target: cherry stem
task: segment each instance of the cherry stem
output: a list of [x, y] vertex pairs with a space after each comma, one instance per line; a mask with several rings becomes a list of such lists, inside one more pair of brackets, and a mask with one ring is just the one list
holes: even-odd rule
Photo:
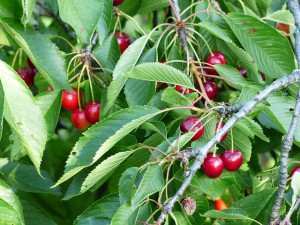
[[78, 96], [77, 95], [79, 107], [79, 111], [82, 111], [81, 101], [80, 86], [82, 76], [85, 69], [85, 66], [82, 67], [84, 68], [82, 68], [79, 76], [78, 77], [77, 83], [78, 82], [77, 86]]
[[19, 56], [20, 51], [22, 51], [22, 49], [20, 48], [18, 49], [16, 50], [18, 51], [16, 51], [14, 56], [13, 59], [11, 67], [13, 67], [14, 69], [15, 62], [17, 58], [18, 54]]
[[90, 72], [88, 67], [86, 66], [84, 66], [86, 69], [88, 77], [90, 88], [92, 98], [92, 102], [95, 103], [95, 101], [93, 89], [91, 78]]
[[124, 16], [127, 20], [131, 20], [133, 23], [134, 21], [134, 23], [140, 30], [143, 34], [144, 36], [146, 33], [142, 28], [136, 21], [134, 18], [125, 13], [121, 11], [120, 10], [120, 15]]
[[230, 129], [231, 135], [231, 148], [232, 152], [234, 152], [234, 148], [233, 143], [234, 145], [233, 136], [233, 129], [232, 128]]

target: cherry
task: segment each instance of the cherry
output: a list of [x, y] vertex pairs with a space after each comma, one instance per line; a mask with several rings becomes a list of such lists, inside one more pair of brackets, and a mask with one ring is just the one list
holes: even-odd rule
[[52, 86], [48, 86], [46, 89], [46, 91], [49, 91], [53, 90]]
[[113, 6], [116, 6], [122, 4], [124, 0], [113, 0]]
[[89, 126], [89, 122], [86, 117], [85, 111], [84, 110], [76, 109], [73, 112], [72, 110], [71, 119], [71, 120], [73, 124], [77, 129], [81, 130], [85, 130]]
[[88, 121], [92, 124], [94, 124], [99, 121], [100, 109], [100, 103], [98, 102], [91, 102], [87, 104], [84, 111], [85, 111], [85, 114]]
[[[225, 56], [220, 52], [213, 52], [213, 55], [208, 56], [206, 60], [206, 64], [207, 63], [213, 66], [219, 64], [226, 64], [227, 62]], [[206, 69], [206, 71], [207, 73], [213, 75], [218, 75], [218, 73], [213, 67], [209, 66], [210, 67]]]
[[29, 86], [33, 85], [34, 81], [35, 74], [33, 73], [33, 69], [31, 68], [21, 68], [20, 70], [16, 69], [16, 71], [23, 80], [24, 80], [27, 85], [28, 86]]
[[237, 68], [244, 78], [247, 78], [247, 73], [246, 69], [242, 68]]
[[220, 198], [219, 198], [215, 200], [214, 205], [215, 209], [218, 210], [223, 210], [228, 208], [224, 201]]
[[127, 49], [130, 44], [130, 37], [124, 32], [120, 33], [122, 32], [115, 32], [115, 34], [114, 34], [117, 39], [120, 49], [121, 53], [122, 53]]
[[35, 69], [36, 67], [35, 66], [29, 58], [27, 57], [26, 59], [27, 63], [30, 68]]
[[298, 166], [294, 168], [291, 172], [290, 177], [292, 177], [293, 176], [295, 172], [300, 172], [300, 166]]
[[229, 171], [234, 171], [238, 170], [241, 165], [242, 165], [243, 159], [242, 153], [238, 150], [226, 150], [221, 154], [221, 158], [224, 164], [224, 168]]
[[202, 165], [202, 168], [205, 174], [210, 177], [212, 178], [216, 178], [217, 177], [222, 173], [224, 166], [223, 162], [219, 155], [217, 154], [213, 155], [212, 153], [208, 153], [206, 159], [205, 157], [204, 161]]
[[185, 94], [189, 94], [195, 92], [193, 89], [190, 89], [186, 87], [178, 85], [175, 85], [175, 90], [185, 95]]
[[205, 92], [206, 92], [207, 96], [210, 100], [213, 100], [217, 98], [218, 94], [218, 88], [216, 84], [212, 81], [208, 81], [203, 84]]
[[[215, 132], [216, 135], [220, 129], [222, 129], [225, 124], [222, 122], [220, 125], [220, 121], [217, 121]], [[224, 142], [227, 136], [227, 133], [225, 133], [221, 138], [220, 143]], [[218, 128], [219, 126], [219, 130]]]
[[287, 24], [282, 23], [278, 23], [276, 26], [276, 29], [279, 30], [280, 30], [288, 34], [290, 33], [290, 26]]
[[[78, 101], [78, 89], [74, 88], [72, 88], [75, 93], [72, 93], [65, 90], [63, 90], [62, 95], [62, 106], [67, 110], [73, 110], [77, 109], [79, 104]], [[81, 99], [81, 95], [80, 93], [80, 97]]]
[[261, 76], [263, 81], [265, 81], [265, 77], [264, 73], [260, 72]]
[[181, 203], [187, 215], [193, 215], [194, 211], [195, 213], [196, 207], [196, 202], [193, 198], [189, 197], [184, 198], [181, 202]]
[[197, 133], [191, 138], [192, 141], [200, 139], [203, 134], [205, 130], [204, 126], [202, 126], [202, 123], [198, 121], [198, 118], [191, 116], [193, 117], [189, 117], [182, 122], [180, 126], [180, 130], [183, 132], [188, 132], [190, 130]]

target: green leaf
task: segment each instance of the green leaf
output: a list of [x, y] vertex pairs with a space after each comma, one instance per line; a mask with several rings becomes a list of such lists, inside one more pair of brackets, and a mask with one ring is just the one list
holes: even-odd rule
[[36, 225], [41, 225], [39, 224], [48, 225], [58, 225], [50, 218], [36, 206], [32, 203], [21, 199], [21, 201], [23, 208], [24, 214], [25, 224]]
[[[248, 196], [238, 201], [234, 202], [233, 201], [232, 208], [236, 208], [241, 209], [250, 217], [248, 218], [256, 219], [260, 216], [269, 216], [269, 209], [273, 200], [273, 197], [276, 191], [276, 187], [271, 189], [267, 189], [263, 191]], [[261, 220], [258, 221], [262, 222]]]
[[30, 21], [35, 4], [36, 1], [34, 0], [22, 0], [23, 11], [23, 15], [21, 19], [22, 23], [26, 26], [26, 24]]
[[133, 196], [134, 192], [136, 188], [135, 186], [135, 182], [139, 169], [138, 167], [131, 167], [133, 168], [128, 168], [122, 175], [119, 182], [119, 189], [120, 203], [123, 204], [127, 202], [130, 203], [130, 201]]
[[30, 29], [29, 28], [25, 30], [20, 24], [11, 20], [5, 19], [0, 19], [0, 25], [4, 27], [5, 29], [12, 37], [24, 51], [37, 68], [39, 72], [48, 82], [54, 89], [64, 89], [71, 90], [68, 80], [65, 69], [65, 62], [56, 46], [49, 40], [40, 34]]
[[212, 34], [222, 40], [229, 43], [232, 43], [232, 41], [225, 31], [218, 26], [217, 24], [210, 22], [204, 21], [199, 23], [198, 26], [205, 29]]
[[97, 46], [93, 49], [93, 53], [94, 55], [101, 65], [103, 67], [107, 69], [113, 70], [118, 61], [118, 60], [120, 57], [120, 49], [117, 41], [113, 33], [105, 38], [102, 44]]
[[300, 174], [299, 172], [295, 172], [293, 175], [292, 179], [291, 186], [293, 190], [292, 202], [292, 206], [290, 207], [293, 207], [297, 199], [300, 198], [300, 184], [299, 179], [300, 181]]
[[243, 118], [245, 119], [238, 121], [241, 123], [245, 124], [252, 132], [252, 133], [264, 141], [268, 142], [270, 141], [268, 137], [263, 133], [263, 130], [260, 124], [255, 121], [254, 120], [247, 117]]
[[169, 2], [166, 0], [142, 0], [142, 2], [139, 10], [139, 14], [144, 15], [147, 13], [151, 12], [155, 10], [161, 9], [165, 7], [169, 6]]
[[136, 206], [126, 203], [122, 205], [121, 206], [117, 211], [113, 217], [112, 220], [111, 225], [131, 225], [136, 224], [136, 222], [138, 211], [138, 205]]
[[114, 17], [113, 12], [113, 7], [112, 0], [101, 0], [103, 1], [99, 1], [103, 3], [101, 15], [96, 29], [98, 34], [99, 43], [101, 46], [103, 42], [110, 30], [111, 25], [113, 22]]
[[143, 177], [141, 182], [134, 196], [131, 201], [132, 205], [137, 205], [141, 200], [150, 195], [160, 190], [164, 187], [164, 179], [161, 166], [157, 164], [153, 164], [148, 166], [147, 170]]
[[0, 141], [2, 137], [3, 125], [3, 118], [4, 102], [4, 92], [1, 80], [0, 81]]
[[225, 82], [229, 85], [235, 88], [240, 90], [243, 88], [250, 87], [258, 90], [262, 90], [263, 88], [263, 86], [262, 85], [258, 85], [257, 83], [244, 78], [240, 72], [235, 68], [229, 65], [216, 65], [214, 67], [220, 76], [226, 78]]
[[189, 77], [173, 67], [160, 63], [156, 62], [158, 63], [146, 63], [139, 65], [135, 67], [129, 72], [124, 75], [126, 77], [144, 80], [152, 81], [161, 82], [180, 85], [186, 87], [193, 89], [195, 89], [195, 88], [192, 82], [189, 78], [187, 78]]
[[18, 198], [8, 185], [1, 180], [0, 181], [0, 223], [4, 225], [12, 225], [10, 224], [19, 225], [25, 225], [24, 219], [23, 216], [23, 210]]
[[122, 110], [102, 120], [89, 129], [85, 132], [83, 137], [81, 137], [74, 147], [67, 161], [65, 169], [64, 174], [59, 180], [56, 185], [57, 185], [67, 180], [73, 176], [84, 168], [89, 166], [96, 162], [96, 161], [108, 151], [120, 140], [130, 132], [152, 117], [162, 112], [157, 109], [152, 107], [146, 107], [138, 106], [131, 108]]
[[110, 109], [111, 109], [122, 89], [127, 80], [127, 78], [123, 76], [123, 74], [130, 71], [135, 66], [139, 59], [150, 37], [149, 35], [144, 35], [138, 39], [126, 49], [126, 50], [121, 56], [121, 57], [116, 66], [113, 75], [113, 80], [110, 85], [108, 89], [107, 98], [107, 103], [103, 111], [104, 114], [107, 114]]
[[41, 94], [35, 97], [36, 102], [43, 114], [46, 122], [47, 128], [48, 140], [50, 140], [54, 133], [56, 128], [59, 117], [59, 115], [61, 107], [61, 97], [62, 95], [60, 91], [51, 90], [53, 91], [44, 92]]
[[22, 16], [22, 6], [21, 1], [0, 1], [0, 6], [1, 10], [0, 11], [0, 17], [3, 18], [9, 18], [20, 19]]
[[273, 21], [278, 22], [289, 24], [294, 26], [295, 22], [294, 23], [294, 18], [292, 14], [289, 10], [279, 10], [275, 12], [274, 12], [266, 17], [264, 19]]
[[[293, 113], [293, 110], [295, 106], [295, 99], [289, 96], [272, 96], [267, 99], [267, 101], [270, 105], [270, 110], [276, 118], [276, 119], [281, 125], [284, 129], [286, 134], [288, 130], [289, 129]], [[294, 137], [296, 141], [300, 142], [300, 120], [298, 120], [298, 121]]]
[[51, 186], [54, 185], [54, 181], [47, 172], [41, 170], [41, 174], [43, 177], [39, 176], [35, 169], [32, 165], [28, 165], [17, 162], [11, 162], [4, 158], [0, 158], [0, 169], [7, 182], [14, 188], [18, 190], [35, 193], [48, 193], [57, 195], [61, 194], [59, 188], [52, 189]]
[[252, 219], [248, 217], [246, 213], [240, 209], [231, 208], [229, 209], [221, 210], [219, 211], [215, 210], [211, 210], [205, 213], [203, 216], [208, 217], [222, 219], [226, 219], [233, 220], [237, 219], [248, 220], [246, 219], [252, 220]]
[[264, 171], [263, 171], [257, 174], [253, 177], [253, 193], [257, 193], [266, 189], [269, 189], [273, 187], [275, 182], [276, 184], [278, 180], [279, 168], [280, 167], [276, 167], [268, 170]]
[[177, 211], [173, 212], [173, 214], [175, 218], [172, 218], [178, 222], [175, 224], [186, 225], [191, 225], [191, 224], [185, 215], [184, 215], [180, 212]]
[[126, 13], [127, 14], [132, 16], [135, 15], [138, 11], [141, 5], [142, 1], [140, 0], [132, 0], [128, 1], [129, 0], [125, 1], [121, 4], [117, 6], [121, 11]]
[[127, 151], [125, 152], [120, 152], [112, 156], [111, 156], [103, 161], [87, 176], [82, 185], [80, 190], [80, 194], [85, 192], [91, 187], [95, 184], [97, 183], [98, 186], [102, 185], [111, 175], [121, 163], [131, 155], [134, 151]]
[[164, 123], [160, 121], [154, 121], [152, 122], [147, 122], [142, 125], [141, 128], [144, 129], [150, 130], [158, 133], [164, 137], [166, 138], [167, 136], [167, 130]]
[[[116, 212], [120, 205], [118, 196], [117, 194], [113, 194], [104, 197], [101, 199], [95, 202], [85, 210], [82, 214], [78, 216], [74, 223], [74, 225], [88, 225], [86, 224], [93, 225], [97, 225], [102, 224], [101, 221], [105, 218], [109, 219], [109, 222]], [[106, 223], [104, 224], [108, 224], [110, 223]]]
[[5, 94], [4, 113], [4, 117], [11, 127], [17, 134], [22, 143], [26, 149], [29, 156], [36, 168], [39, 174], [40, 172], [40, 166], [47, 138], [47, 130], [43, 116], [41, 111], [35, 102], [31, 92], [25, 83], [15, 71], [8, 65], [1, 61], [0, 62], [0, 81], [2, 82], [3, 88]]
[[95, 30], [102, 15], [106, 10], [110, 11], [106, 8], [110, 1], [104, 0], [88, 0], [84, 1], [78, 0], [67, 0], [69, 1], [62, 0], [58, 0], [58, 4], [59, 8], [60, 16], [63, 21], [71, 25], [75, 31], [77, 35], [84, 43], [89, 44], [91, 40], [93, 34]]
[[291, 73], [295, 68], [295, 64], [294, 55], [290, 45], [287, 38], [283, 36], [275, 30], [266, 24], [259, 20], [251, 16], [235, 13], [231, 13], [233, 14], [228, 14], [225, 18], [228, 23], [239, 40], [247, 52], [251, 54], [260, 71], [264, 72], [266, 76], [273, 78], [278, 78]]

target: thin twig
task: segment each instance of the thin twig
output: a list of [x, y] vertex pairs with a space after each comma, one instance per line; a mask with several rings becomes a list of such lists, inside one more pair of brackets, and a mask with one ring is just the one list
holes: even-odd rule
[[287, 134], [284, 139], [282, 143], [282, 150], [280, 162], [279, 181], [277, 196], [274, 202], [271, 213], [270, 222], [271, 225], [277, 225], [279, 221], [280, 217], [280, 210], [283, 199], [287, 181], [288, 175], [287, 171], [288, 169], [287, 160], [291, 149], [293, 144], [294, 134], [297, 127], [299, 115], [300, 113], [300, 90], [297, 95], [296, 102], [293, 115], [289, 129]]
[[296, 70], [291, 74], [283, 77], [275, 81], [270, 85], [268, 86], [262, 91], [254, 98], [247, 103], [234, 115], [231, 118], [224, 126], [206, 145], [201, 148], [192, 150], [185, 153], [190, 155], [191, 157], [195, 157], [196, 159], [193, 164], [190, 168], [189, 175], [185, 179], [181, 186], [173, 197], [168, 200], [163, 206], [162, 212], [157, 221], [157, 224], [162, 224], [168, 214], [172, 212], [172, 209], [177, 200], [181, 197], [188, 186], [189, 186], [192, 179], [196, 172], [201, 166], [208, 152], [214, 145], [220, 141], [223, 135], [231, 129], [234, 125], [236, 123], [241, 119], [247, 116], [251, 112], [252, 112], [256, 105], [265, 99], [272, 93], [300, 81], [300, 70]]
[[299, 196], [296, 200], [295, 205], [294, 203], [293, 207], [291, 207], [289, 211], [286, 215], [282, 222], [281, 221], [281, 225], [287, 225], [291, 224], [290, 219], [293, 213], [299, 208], [300, 202], [300, 198]]

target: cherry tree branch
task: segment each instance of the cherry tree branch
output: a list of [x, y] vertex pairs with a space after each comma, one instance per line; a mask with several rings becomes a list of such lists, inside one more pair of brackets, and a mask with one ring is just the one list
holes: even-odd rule
[[188, 186], [189, 186], [192, 179], [196, 172], [201, 166], [209, 150], [217, 143], [221, 140], [222, 136], [232, 128], [240, 119], [245, 118], [248, 114], [252, 112], [256, 105], [264, 100], [272, 93], [276, 91], [280, 90], [300, 81], [300, 70], [296, 70], [291, 74], [283, 77], [275, 81], [270, 85], [268, 86], [255, 97], [251, 100], [243, 105], [243, 107], [235, 114], [231, 118], [207, 144], [201, 148], [192, 150], [185, 153], [196, 158], [193, 164], [190, 168], [189, 172], [181, 186], [173, 197], [171, 198], [163, 205], [162, 212], [157, 221], [157, 224], [162, 224], [169, 213], [171, 213], [173, 207], [177, 200], [181, 197]]
[[275, 225], [279, 224], [280, 214], [280, 210], [283, 199], [287, 181], [288, 175], [287, 171], [288, 169], [287, 160], [291, 149], [293, 144], [294, 134], [297, 127], [299, 115], [300, 113], [300, 90], [297, 95], [296, 102], [293, 115], [289, 129], [287, 134], [284, 139], [282, 143], [282, 151], [280, 161], [279, 182], [278, 190], [276, 200], [275, 198], [274, 204], [272, 208], [270, 222], [271, 225]]

